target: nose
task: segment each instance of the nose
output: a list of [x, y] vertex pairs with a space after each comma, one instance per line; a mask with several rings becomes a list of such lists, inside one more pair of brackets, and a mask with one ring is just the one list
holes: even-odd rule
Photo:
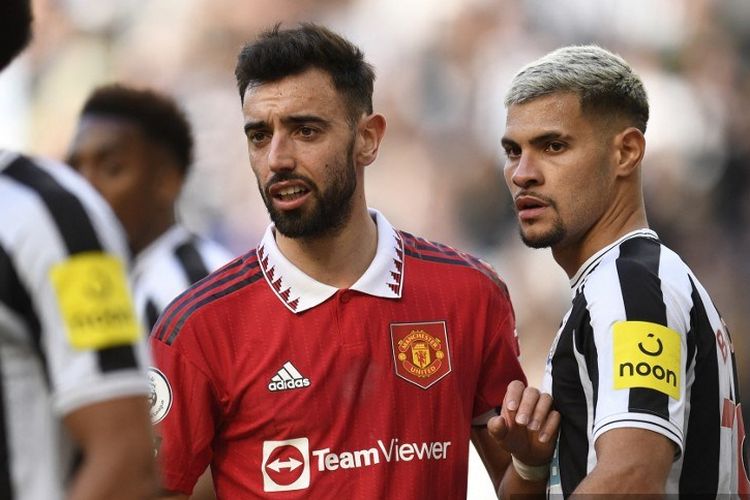
[[523, 151], [515, 163], [516, 164], [510, 166], [511, 170], [510, 175], [511, 182], [518, 187], [525, 188], [541, 184], [543, 180], [540, 169], [532, 154]]
[[293, 142], [288, 137], [281, 133], [276, 133], [272, 137], [268, 152], [268, 157], [269, 167], [271, 171], [276, 172], [295, 169], [296, 163], [293, 148]]

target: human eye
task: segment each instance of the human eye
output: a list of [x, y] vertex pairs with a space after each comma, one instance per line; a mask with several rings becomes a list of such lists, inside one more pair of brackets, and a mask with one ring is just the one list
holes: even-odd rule
[[252, 130], [247, 133], [248, 140], [252, 145], [257, 146], [261, 146], [267, 139], [269, 135], [266, 131], [260, 130]]
[[564, 151], [566, 146], [564, 142], [558, 141], [552, 141], [547, 144], [545, 151], [552, 153], [560, 153]]
[[514, 159], [520, 157], [521, 153], [520, 147], [519, 147], [515, 145], [504, 145], [503, 147], [505, 154], [508, 159]]
[[319, 130], [314, 127], [307, 125], [302, 125], [297, 130], [298, 135], [305, 139], [311, 139], [315, 138], [318, 134]]

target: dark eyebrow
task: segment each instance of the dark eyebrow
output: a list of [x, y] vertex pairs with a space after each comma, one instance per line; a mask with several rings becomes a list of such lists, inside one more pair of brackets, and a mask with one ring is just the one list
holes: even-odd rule
[[[281, 118], [281, 122], [285, 125], [316, 124], [325, 128], [330, 127], [330, 120], [314, 115], [292, 115]], [[268, 123], [264, 120], [257, 121], [247, 121], [244, 126], [245, 133], [251, 130], [259, 130], [269, 128]]]
[[[569, 136], [560, 132], [553, 131], [537, 136], [533, 138], [529, 141], [531, 145], [536, 146], [543, 145], [551, 141], [563, 139], [566, 140], [570, 140]], [[517, 147], [520, 145], [515, 141], [506, 137], [501, 138], [501, 143], [503, 147]]]
[[262, 121], [249, 121], [245, 123], [244, 128], [245, 133], [247, 134], [247, 132], [251, 130], [255, 130], [267, 128], [267, 124], [266, 122], [261, 120]]
[[330, 121], [319, 116], [313, 115], [291, 115], [282, 119], [282, 123], [287, 124], [298, 124], [309, 123], [321, 125], [327, 125]]
[[501, 143], [504, 148], [517, 147], [518, 145], [516, 142], [508, 138], [504, 137], [501, 139]]
[[569, 138], [564, 134], [560, 132], [549, 132], [544, 134], [537, 136], [531, 139], [530, 142], [532, 145], [537, 146], [545, 144], [551, 141]]

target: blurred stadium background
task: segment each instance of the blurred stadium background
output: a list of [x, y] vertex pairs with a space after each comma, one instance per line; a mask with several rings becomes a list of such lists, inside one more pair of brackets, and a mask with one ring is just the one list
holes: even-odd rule
[[[29, 51], [0, 77], [0, 145], [63, 159], [83, 100], [94, 86], [113, 81], [154, 87], [174, 95], [188, 111], [197, 141], [197, 159], [179, 213], [190, 229], [212, 235], [239, 253], [256, 243], [268, 221], [246, 158], [240, 105], [233, 75], [235, 58], [244, 41], [277, 22], [317, 21], [338, 30], [362, 47], [377, 71], [375, 106], [387, 116], [389, 126], [379, 160], [368, 169], [368, 200], [401, 228], [473, 252], [493, 264], [509, 285], [515, 304], [524, 365], [532, 383], [538, 385], [549, 343], [569, 302], [567, 281], [546, 250], [528, 251], [518, 240], [511, 205], [501, 174], [503, 159], [499, 142], [505, 118], [502, 98], [516, 69], [560, 45], [595, 42], [622, 54], [642, 76], [650, 97], [652, 116], [647, 134], [645, 185], [650, 223], [666, 243], [681, 253], [706, 285], [730, 327], [740, 368], [745, 402], [750, 402], [750, 198], [750, 1], [743, 0], [61, 0], [35, 0], [35, 39]], [[491, 487], [472, 456], [469, 499], [492, 498]]]

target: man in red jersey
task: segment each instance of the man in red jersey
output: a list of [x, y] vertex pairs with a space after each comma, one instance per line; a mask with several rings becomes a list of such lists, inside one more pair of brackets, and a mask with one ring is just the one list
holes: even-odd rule
[[[505, 286], [488, 266], [471, 256], [394, 229], [382, 214], [366, 207], [363, 170], [375, 160], [386, 126], [384, 117], [372, 111], [373, 71], [356, 46], [324, 28], [306, 23], [297, 29], [268, 31], [241, 51], [236, 72], [243, 107], [250, 162], [272, 221], [258, 247], [219, 270], [178, 298], [162, 315], [151, 338], [160, 378], [155, 396], [161, 412], [159, 456], [165, 493], [187, 498], [199, 474], [211, 464], [218, 498], [259, 498], [454, 499], [466, 497], [469, 441], [474, 443], [497, 485], [511, 459], [488, 435], [485, 422], [497, 413], [511, 379], [526, 380], [519, 364], [513, 312]], [[550, 403], [546, 397], [533, 417], [535, 434], [553, 435], [555, 418], [546, 418]], [[530, 465], [551, 453], [550, 439], [513, 454]], [[530, 491], [544, 491], [545, 481], [529, 481]]]

